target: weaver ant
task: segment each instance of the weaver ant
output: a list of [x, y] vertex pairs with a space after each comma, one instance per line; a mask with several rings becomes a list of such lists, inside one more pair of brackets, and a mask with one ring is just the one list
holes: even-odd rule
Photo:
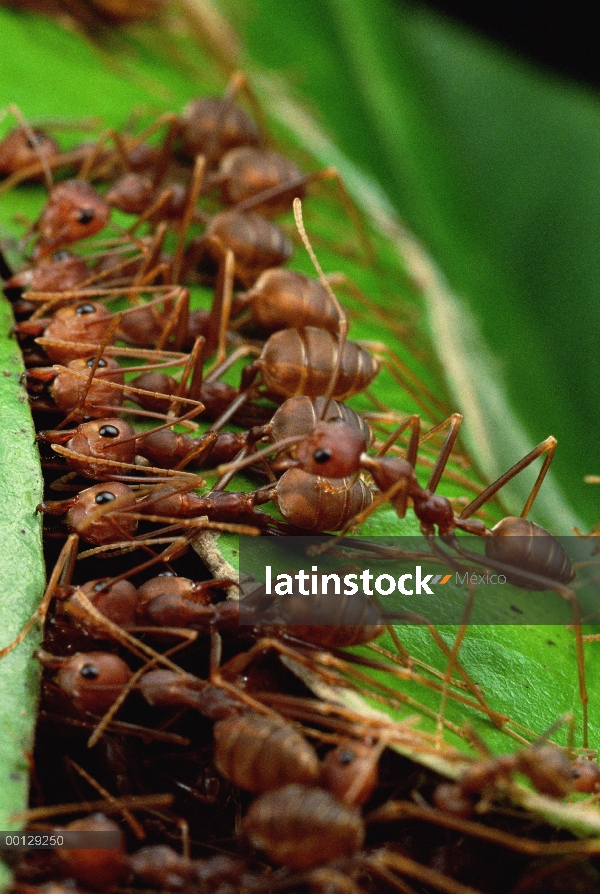
[[482, 742], [477, 743], [486, 756], [469, 764], [460, 774], [456, 783], [442, 783], [433, 792], [433, 800], [436, 807], [453, 815], [469, 818], [474, 813], [475, 797], [480, 796], [488, 799], [510, 787], [517, 772], [526, 777], [538, 792], [549, 797], [559, 799], [576, 789], [579, 762], [570, 760], [565, 751], [556, 745], [539, 741], [510, 755], [491, 756]]
[[12, 188], [19, 183], [27, 180], [45, 182], [49, 188], [52, 184], [51, 170], [71, 167], [84, 160], [90, 150], [87, 146], [64, 153], [55, 139], [41, 127], [29, 125], [17, 106], [11, 104], [0, 115], [3, 119], [8, 111], [20, 122], [0, 140], [0, 177], [6, 178], [4, 183], [0, 186], [0, 195]]
[[[457, 413], [441, 424], [450, 429], [426, 487], [420, 487], [414, 469], [419, 443], [420, 421], [418, 416], [409, 417], [400, 429], [410, 427], [411, 435], [406, 458], [378, 456], [373, 458], [364, 452], [364, 444], [356, 430], [340, 422], [319, 424], [309, 439], [296, 447], [297, 460], [288, 462], [315, 473], [332, 475], [355, 474], [360, 469], [368, 469], [382, 494], [373, 507], [389, 500], [400, 517], [404, 517], [409, 498], [424, 535], [432, 539], [436, 529], [440, 537], [462, 556], [480, 563], [482, 558], [464, 548], [454, 532], [458, 530], [484, 537], [486, 561], [494, 568], [504, 570], [508, 581], [516, 586], [537, 590], [553, 589], [571, 604], [575, 628], [580, 696], [583, 711], [584, 745], [587, 745], [587, 694], [585, 682], [579, 606], [575, 595], [568, 585], [575, 577], [573, 565], [559, 542], [544, 529], [528, 520], [527, 516], [551, 462], [557, 443], [553, 437], [547, 438], [489, 486], [456, 515], [449, 500], [435, 492], [456, 439], [462, 418]], [[471, 516], [506, 484], [538, 458], [545, 455], [544, 462], [519, 517], [507, 516], [490, 529], [481, 521]], [[373, 509], [369, 507], [345, 527], [363, 522]]]

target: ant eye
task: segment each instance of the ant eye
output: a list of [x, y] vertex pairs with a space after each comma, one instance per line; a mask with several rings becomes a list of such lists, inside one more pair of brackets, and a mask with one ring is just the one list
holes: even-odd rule
[[100, 492], [100, 493], [96, 495], [95, 500], [94, 500], [96, 504], [100, 505], [116, 500], [115, 494], [109, 491]]
[[107, 424], [102, 426], [99, 430], [99, 435], [102, 437], [113, 438], [118, 437], [119, 431], [117, 427], [111, 424]]
[[92, 680], [96, 679], [99, 675], [99, 671], [97, 667], [93, 664], [86, 664], [81, 667], [80, 674], [85, 680]]
[[324, 449], [319, 449], [314, 452], [313, 457], [314, 461], [319, 464], [325, 464], [331, 459], [332, 455], [331, 451]]
[[80, 224], [85, 225], [90, 223], [95, 217], [95, 212], [91, 209], [84, 209], [79, 212], [77, 216], [77, 220]]
[[96, 309], [93, 304], [89, 303], [85, 303], [78, 306], [75, 311], [76, 314], [81, 315], [93, 313], [97, 310]]
[[94, 585], [93, 590], [94, 592], [98, 592], [104, 588], [106, 584], [106, 580], [102, 580], [100, 581], [99, 581]]
[[355, 759], [356, 755], [352, 750], [347, 750], [342, 752], [338, 756], [338, 762], [343, 765], [347, 765], [352, 763]]
[[166, 572], [162, 572], [157, 576], [162, 577], [174, 577], [176, 576], [174, 572], [170, 571], [164, 571]]
[[26, 140], [26, 144], [27, 148], [33, 149], [38, 146], [44, 143], [44, 137], [40, 134], [33, 133], [33, 138], [29, 137]]
[[58, 261], [67, 260], [70, 256], [70, 252], [64, 250], [56, 252], [51, 256], [54, 261]]
[[[101, 358], [98, 363], [98, 368], [105, 368], [107, 365], [107, 361], [102, 358]], [[86, 366], [91, 367], [94, 365], [94, 358], [90, 358], [86, 363]]]

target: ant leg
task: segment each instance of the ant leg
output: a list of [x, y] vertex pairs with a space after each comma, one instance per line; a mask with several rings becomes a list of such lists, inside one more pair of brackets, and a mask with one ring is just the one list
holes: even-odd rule
[[185, 239], [194, 215], [195, 206], [197, 202], [201, 192], [206, 166], [206, 158], [202, 155], [198, 155], [195, 160], [192, 176], [188, 190], [185, 206], [180, 220], [178, 238], [176, 248], [173, 256], [172, 271], [173, 280], [177, 282], [179, 278], [184, 257]]
[[226, 89], [226, 97], [227, 101], [233, 100], [237, 94], [243, 91], [250, 105], [261, 135], [265, 140], [269, 140], [269, 129], [265, 114], [262, 107], [255, 94], [244, 72], [236, 71], [231, 76]]
[[443, 720], [446, 708], [452, 674], [457, 664], [458, 653], [467, 630], [468, 621], [471, 613], [475, 595], [475, 586], [469, 583], [467, 600], [464, 607], [461, 622], [453, 643], [451, 651], [444, 675], [442, 693], [439, 714], [436, 724], [436, 742], [441, 745], [443, 734]]
[[419, 441], [419, 446], [435, 434], [449, 425], [450, 429], [437, 459], [426, 487], [427, 490], [434, 493], [444, 471], [455, 444], [463, 418], [462, 414], [454, 413], [446, 420], [428, 431]]
[[361, 345], [373, 351], [379, 358], [390, 374], [421, 410], [428, 419], [439, 418], [440, 413], [447, 416], [450, 408], [447, 403], [441, 401], [389, 347], [382, 342], [360, 341]]
[[[229, 406], [209, 427], [208, 431], [218, 431], [227, 423], [244, 404], [255, 396], [256, 390], [254, 380], [259, 370], [253, 363], [243, 369], [241, 389], [238, 395]], [[253, 345], [247, 344], [237, 349], [221, 364], [213, 369], [205, 378], [206, 382], [214, 381], [240, 358], [249, 355], [259, 355], [261, 350]]]
[[[185, 288], [180, 288], [175, 291], [176, 297], [165, 326], [156, 344], [156, 349], [161, 350], [165, 348], [172, 334], [175, 333], [173, 344], [175, 350], [179, 349], [185, 338], [187, 327], [187, 323], [189, 312], [189, 291]], [[173, 297], [164, 297], [164, 309], [172, 305]]]
[[8, 654], [24, 640], [32, 629], [39, 621], [43, 623], [52, 599], [58, 585], [70, 580], [72, 576], [79, 539], [78, 534], [70, 534], [62, 549], [47, 585], [40, 603], [38, 607], [16, 638], [8, 645], [0, 650], [0, 660]]
[[235, 257], [231, 249], [227, 249], [219, 265], [213, 301], [207, 326], [208, 336], [206, 343], [206, 353], [210, 356], [216, 348], [217, 352], [214, 364], [207, 372], [207, 377], [213, 369], [219, 367], [226, 359], [226, 341], [233, 296], [233, 289], [235, 273]]
[[152, 180], [153, 187], [157, 189], [162, 181], [168, 166], [174, 141], [177, 135], [179, 124], [178, 116], [172, 113], [164, 113], [134, 137], [132, 141], [128, 144], [120, 133], [115, 133], [114, 137], [119, 155], [126, 169], [131, 169], [131, 154], [149, 137], [167, 123], [168, 127], [161, 148], [160, 155], [155, 167], [155, 171]]
[[[66, 761], [100, 796], [106, 799], [107, 803], [115, 807], [116, 798], [82, 767], [74, 760], [67, 756]], [[121, 812], [123, 819], [128, 825], [135, 837], [139, 840], [143, 840], [146, 836], [145, 831], [140, 823], [136, 820], [131, 811], [126, 808], [122, 808], [114, 812]]]
[[340, 370], [343, 347], [346, 340], [348, 327], [347, 318], [336, 296], [326, 278], [313, 249], [305, 229], [302, 216], [302, 204], [299, 198], [295, 198], [293, 204], [294, 215], [297, 228], [303, 243], [318, 274], [319, 280], [327, 292], [335, 307], [339, 317], [338, 340], [338, 349], [329, 384], [324, 396], [324, 404], [321, 413], [321, 420], [325, 419], [328, 407], [333, 395]]
[[[82, 164], [76, 176], [79, 180], [90, 180], [96, 164], [100, 159], [105, 146], [109, 139], [112, 139], [116, 147], [114, 154], [121, 156], [119, 144], [117, 139], [118, 135], [116, 131], [111, 128], [100, 134], [93, 146], [89, 147], [87, 151]], [[121, 160], [126, 164], [126, 158], [122, 155]]]
[[166, 206], [167, 206], [173, 197], [173, 189], [167, 188], [159, 194], [159, 195], [133, 223], [125, 232], [129, 236], [133, 236], [142, 224], [149, 220], [156, 215]]
[[348, 190], [343, 179], [337, 170], [333, 167], [329, 167], [308, 177], [313, 180], [330, 180], [334, 181], [347, 214], [355, 228], [360, 242], [365, 255], [365, 260], [368, 266], [372, 267], [376, 259], [375, 251], [371, 240], [368, 235], [363, 216], [357, 204]]
[[[87, 748], [92, 748], [99, 740], [129, 694], [147, 671], [156, 668], [160, 658], [168, 660], [171, 656], [187, 646], [197, 638], [197, 631], [187, 631], [190, 635], [182, 642], [177, 644], [162, 655], [157, 654], [157, 658], [151, 658], [136, 671], [124, 685], [116, 699], [97, 724], [87, 743]], [[184, 672], [178, 668], [183, 677]]]
[[162, 251], [166, 234], [168, 228], [166, 222], [161, 221], [158, 225], [152, 239], [149, 252], [142, 263], [138, 272], [133, 279], [133, 286], [140, 286], [148, 283], [150, 272], [160, 265], [160, 258]]
[[[181, 385], [177, 392], [177, 397], [182, 397], [187, 386], [189, 400], [190, 399], [200, 402], [203, 379], [203, 365], [204, 361], [206, 340], [204, 336], [199, 336], [195, 341], [182, 372], [181, 381]], [[177, 413], [179, 410], [179, 405], [174, 401], [169, 408], [169, 412]], [[191, 374], [191, 380], [188, 388], [187, 381]]]
[[416, 462], [418, 447], [423, 440], [420, 436], [420, 428], [421, 420], [419, 414], [414, 414], [403, 419], [378, 450], [376, 456], [380, 457], [385, 455], [400, 436], [409, 427], [411, 431], [409, 443], [406, 453], [405, 458], [411, 465], [414, 469]]
[[473, 500], [460, 514], [459, 519], [468, 519], [485, 503], [492, 497], [505, 485], [540, 456], [546, 454], [542, 467], [528, 497], [521, 513], [521, 518], [526, 518], [534, 500], [546, 475], [557, 445], [556, 439], [551, 435], [502, 475]]

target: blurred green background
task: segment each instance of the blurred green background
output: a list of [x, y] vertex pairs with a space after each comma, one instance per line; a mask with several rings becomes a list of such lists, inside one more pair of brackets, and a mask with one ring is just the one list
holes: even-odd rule
[[[499, 411], [494, 432], [494, 394], [488, 393], [489, 470], [505, 468], [517, 459], [516, 445], [520, 440], [523, 452], [552, 433], [560, 440], [553, 467], [574, 513], [590, 525], [599, 521], [598, 488], [583, 482], [584, 474], [599, 472], [600, 405], [594, 392], [599, 378], [598, 336], [600, 329], [600, 103], [592, 91], [546, 73], [421, 7], [384, 0], [292, 0], [285, 5], [285, 22], [275, 0], [251, 1], [239, 19], [251, 57], [281, 72], [307, 96], [344, 153], [377, 179], [404, 219], [424, 243], [457, 294], [472, 313], [497, 364], [486, 354], [470, 357], [469, 384], [480, 392], [474, 399], [485, 405], [490, 376], [500, 387], [516, 415], [511, 433]], [[472, 395], [462, 392], [460, 377], [454, 377], [455, 395], [468, 427]], [[554, 526], [566, 533], [567, 512]]]

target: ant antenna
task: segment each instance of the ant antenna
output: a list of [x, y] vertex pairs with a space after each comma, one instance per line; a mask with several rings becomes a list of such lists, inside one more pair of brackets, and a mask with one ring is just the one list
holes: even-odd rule
[[338, 350], [334, 367], [321, 412], [319, 422], [324, 420], [331, 401], [341, 364], [341, 357], [344, 344], [346, 339], [348, 327], [347, 319], [338, 300], [326, 278], [310, 242], [303, 222], [302, 205], [300, 198], [295, 198], [293, 202], [294, 217], [299, 234], [317, 272], [319, 279], [332, 301], [337, 311], [339, 319], [338, 344]]

